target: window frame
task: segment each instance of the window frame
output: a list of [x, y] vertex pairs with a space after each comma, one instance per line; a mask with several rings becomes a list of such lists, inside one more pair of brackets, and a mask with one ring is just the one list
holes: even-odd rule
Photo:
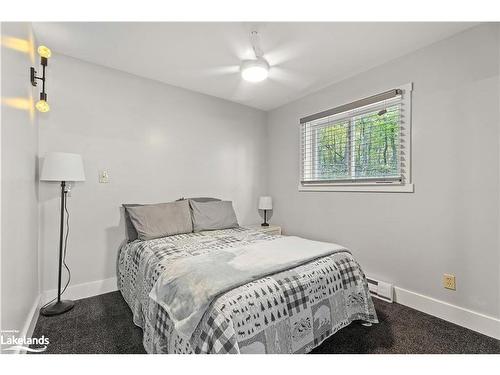
[[[414, 185], [412, 181], [411, 168], [411, 147], [412, 139], [411, 135], [412, 131], [411, 100], [413, 85], [411, 82], [394, 88], [402, 90], [402, 95], [401, 102], [402, 108], [401, 143], [404, 148], [404, 162], [405, 166], [401, 173], [402, 181], [370, 181], [366, 180], [352, 181], [304, 182], [301, 181], [301, 177], [303, 165], [301, 150], [302, 144], [302, 124], [299, 123], [299, 163], [298, 190], [305, 192], [311, 191], [316, 192], [327, 191], [350, 192], [414, 192]], [[350, 126], [349, 131], [353, 131]]]

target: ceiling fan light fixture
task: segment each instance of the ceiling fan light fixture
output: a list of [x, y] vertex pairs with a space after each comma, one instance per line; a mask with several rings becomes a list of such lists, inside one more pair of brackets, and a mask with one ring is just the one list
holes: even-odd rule
[[241, 73], [243, 79], [250, 82], [259, 82], [267, 79], [269, 72], [269, 65], [267, 61], [263, 58], [259, 58], [254, 60], [245, 60], [243, 61], [240, 69]]

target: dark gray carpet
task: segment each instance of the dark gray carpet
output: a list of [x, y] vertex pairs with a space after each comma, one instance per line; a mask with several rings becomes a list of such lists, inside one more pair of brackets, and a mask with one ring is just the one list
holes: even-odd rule
[[[367, 328], [356, 322], [338, 332], [313, 351], [313, 353], [500, 353], [500, 341], [494, 339], [398, 304], [390, 304], [374, 299], [375, 305], [380, 323]], [[51, 341], [45, 353], [144, 353], [142, 342], [142, 330], [132, 323], [132, 313], [118, 291], [76, 301], [75, 307], [68, 313], [53, 317], [39, 317], [33, 337], [44, 335]]]

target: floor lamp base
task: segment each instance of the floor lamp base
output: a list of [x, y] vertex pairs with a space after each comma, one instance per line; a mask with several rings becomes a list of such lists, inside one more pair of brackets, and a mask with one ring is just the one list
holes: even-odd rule
[[40, 314], [44, 316], [52, 316], [61, 314], [66, 312], [70, 310], [74, 307], [74, 302], [70, 300], [63, 300], [61, 301], [57, 301], [45, 307], [40, 310]]

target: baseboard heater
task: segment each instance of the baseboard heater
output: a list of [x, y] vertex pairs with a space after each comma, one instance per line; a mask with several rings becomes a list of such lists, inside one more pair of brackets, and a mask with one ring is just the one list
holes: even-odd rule
[[368, 286], [371, 295], [384, 301], [392, 303], [393, 301], [393, 285], [389, 283], [385, 282], [369, 277], [367, 277]]

